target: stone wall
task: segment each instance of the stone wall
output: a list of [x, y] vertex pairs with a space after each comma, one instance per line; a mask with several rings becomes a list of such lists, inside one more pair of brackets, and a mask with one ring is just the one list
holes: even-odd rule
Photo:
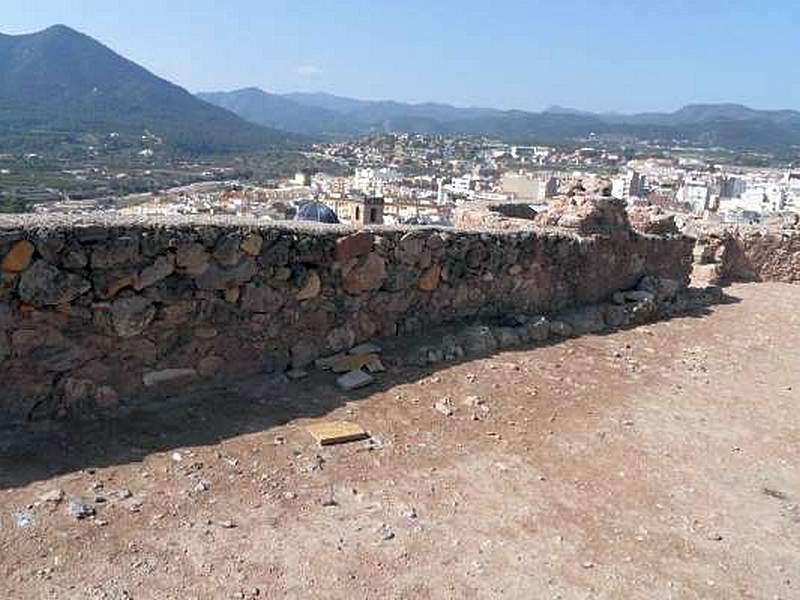
[[800, 230], [792, 228], [747, 226], [727, 229], [721, 228], [714, 228], [697, 233], [698, 242], [695, 253], [696, 265], [694, 271], [693, 280], [700, 284], [734, 281], [776, 281], [790, 283], [800, 283]]
[[434, 323], [478, 316], [489, 317], [514, 312], [547, 313], [608, 299], [615, 291], [631, 288], [646, 274], [688, 282], [693, 243], [689, 238], [644, 236], [631, 231], [583, 237], [561, 231], [472, 232], [454, 230], [378, 228], [358, 233], [340, 226], [258, 225], [248, 220], [174, 220], [155, 222], [128, 220], [78, 221], [31, 217], [0, 217], [0, 373], [0, 423], [96, 410], [155, 399], [182, 382], [279, 371], [307, 365], [317, 357], [341, 351], [368, 339], [415, 333]]
[[520, 230], [530, 228], [537, 214], [527, 203], [517, 202], [472, 201], [456, 208], [454, 212], [454, 224], [457, 229], [478, 230]]

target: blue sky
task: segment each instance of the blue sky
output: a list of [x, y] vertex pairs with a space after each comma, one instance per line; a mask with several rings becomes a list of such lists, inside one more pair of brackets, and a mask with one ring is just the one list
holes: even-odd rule
[[688, 102], [741, 102], [757, 108], [800, 108], [800, 3], [796, 0], [593, 0], [159, 0], [28, 0], [6, 0], [0, 14], [0, 32], [25, 34], [59, 22], [83, 31], [137, 62], [192, 91], [228, 89], [253, 85], [276, 92], [321, 90], [360, 98], [429, 101], [538, 110], [553, 104], [600, 111], [673, 110]]

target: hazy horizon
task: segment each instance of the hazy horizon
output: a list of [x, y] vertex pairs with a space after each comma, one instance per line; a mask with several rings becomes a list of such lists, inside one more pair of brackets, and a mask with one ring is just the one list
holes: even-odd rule
[[679, 0], [646, 7], [634, 2], [595, 3], [572, 0], [560, 4], [508, 1], [497, 7], [471, 1], [442, 0], [434, 6], [415, 0], [400, 5], [380, 6], [360, 0], [334, 5], [312, 1], [299, 6], [287, 1], [240, 2], [235, 9], [220, 7], [210, 0], [171, 2], [169, 7], [151, 0], [113, 5], [87, 0], [78, 11], [71, 2], [43, 0], [35, 5], [6, 7], [2, 32], [14, 35], [31, 33], [60, 22], [86, 34], [157, 74], [193, 92], [226, 91], [256, 86], [270, 93], [317, 92], [362, 99], [538, 111], [554, 106], [593, 112], [672, 112], [687, 104], [736, 103], [759, 109], [800, 109], [800, 81], [793, 58], [800, 49], [800, 40], [793, 31], [800, 14], [800, 5], [783, 1], [771, 2], [773, 10], [765, 10], [764, 4], [741, 6], [713, 0], [698, 6]]

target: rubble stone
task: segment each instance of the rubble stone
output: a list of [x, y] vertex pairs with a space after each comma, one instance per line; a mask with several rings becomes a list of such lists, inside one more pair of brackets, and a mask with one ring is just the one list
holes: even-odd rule
[[365, 232], [360, 232], [345, 237], [339, 238], [336, 245], [336, 260], [340, 262], [345, 262], [357, 257], [363, 256], [371, 252], [373, 248], [374, 237], [371, 233]]
[[139, 259], [139, 244], [138, 239], [132, 236], [121, 236], [106, 242], [97, 246], [92, 250], [91, 257], [91, 265], [93, 269], [106, 269], [128, 264], [135, 262]]
[[258, 269], [254, 261], [250, 260], [244, 260], [236, 266], [232, 268], [226, 268], [213, 264], [209, 265], [196, 279], [197, 287], [202, 290], [224, 290], [241, 285], [249, 281], [257, 273]]
[[241, 250], [247, 254], [254, 257], [259, 255], [261, 251], [264, 242], [263, 237], [257, 234], [251, 234], [244, 239], [241, 244]]
[[157, 257], [153, 264], [142, 270], [136, 280], [135, 289], [138, 291], [151, 286], [165, 279], [173, 273], [175, 269], [175, 257], [172, 253]]
[[317, 271], [313, 270], [308, 272], [303, 286], [297, 294], [295, 298], [299, 301], [307, 300], [315, 298], [321, 293], [321, 280]]
[[441, 274], [441, 265], [436, 264], [427, 269], [419, 280], [417, 285], [420, 290], [427, 291], [434, 291], [439, 285]]
[[244, 310], [260, 313], [275, 313], [282, 307], [285, 301], [284, 296], [278, 291], [269, 286], [256, 284], [251, 283], [244, 287], [244, 291], [241, 300], [241, 305]]
[[125, 297], [119, 298], [113, 302], [111, 307], [112, 321], [115, 331], [120, 337], [127, 338], [137, 336], [144, 332], [155, 316], [156, 310], [153, 304], [147, 299], [141, 296], [134, 295]]
[[348, 294], [358, 295], [380, 288], [387, 276], [384, 259], [376, 253], [370, 253], [365, 258], [361, 259], [344, 273], [343, 287]]
[[22, 274], [19, 285], [19, 295], [22, 300], [35, 306], [50, 306], [68, 303], [90, 290], [91, 284], [85, 279], [75, 274], [62, 271], [42, 260], [38, 260]]
[[197, 243], [186, 243], [178, 247], [176, 255], [176, 265], [191, 275], [201, 275], [209, 265], [210, 255], [202, 245]]
[[9, 273], [18, 273], [24, 271], [31, 263], [35, 248], [31, 241], [23, 240], [14, 244], [3, 259], [0, 265], [0, 270]]

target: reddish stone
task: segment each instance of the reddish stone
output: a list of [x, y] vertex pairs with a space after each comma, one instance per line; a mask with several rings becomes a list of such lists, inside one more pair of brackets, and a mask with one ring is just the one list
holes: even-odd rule
[[351, 269], [343, 275], [343, 286], [346, 292], [353, 295], [359, 295], [368, 291], [379, 289], [386, 279], [387, 275], [384, 260], [377, 253], [370, 253], [367, 257], [360, 259], [358, 263]]
[[23, 240], [16, 243], [2, 261], [2, 271], [10, 273], [18, 273], [27, 269], [31, 262], [34, 251], [34, 247], [32, 243], [26, 240]]
[[418, 289], [425, 291], [433, 291], [439, 286], [441, 274], [441, 266], [437, 264], [427, 269], [418, 282]]
[[337, 240], [336, 261], [343, 262], [361, 256], [368, 254], [372, 251], [374, 240], [374, 236], [366, 232], [360, 232]]

